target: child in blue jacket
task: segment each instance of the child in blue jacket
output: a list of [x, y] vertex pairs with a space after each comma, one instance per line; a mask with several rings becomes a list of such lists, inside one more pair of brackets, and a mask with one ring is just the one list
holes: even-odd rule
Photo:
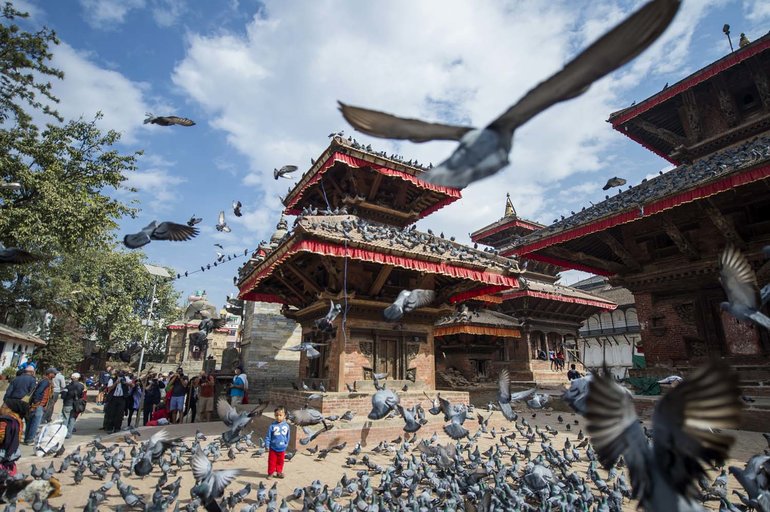
[[265, 445], [269, 448], [268, 465], [268, 474], [267, 478], [274, 476], [278, 478], [284, 478], [283, 471], [285, 453], [290, 439], [290, 429], [288, 423], [285, 422], [286, 412], [284, 406], [278, 406], [274, 412], [275, 421], [269, 426], [265, 441]]

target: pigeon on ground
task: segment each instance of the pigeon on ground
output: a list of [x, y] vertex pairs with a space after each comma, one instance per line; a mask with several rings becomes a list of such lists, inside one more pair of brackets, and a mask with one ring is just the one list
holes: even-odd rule
[[758, 498], [761, 491], [769, 491], [768, 484], [770, 484], [770, 456], [764, 455], [754, 455], [747, 462], [743, 470], [735, 466], [729, 466], [728, 470], [742, 486], [747, 493], [749, 499], [754, 500]]
[[384, 310], [384, 317], [389, 321], [396, 321], [402, 318], [404, 313], [407, 313], [419, 308], [431, 304], [435, 298], [435, 292], [432, 290], [417, 289], [413, 290], [402, 290], [398, 295], [394, 302]]
[[242, 217], [242, 211], [241, 213], [242, 204], [240, 201], [236, 200], [232, 203], [233, 212], [236, 217]]
[[217, 231], [224, 232], [228, 233], [231, 232], [231, 229], [227, 224], [225, 220], [225, 216], [224, 211], [220, 211], [218, 218], [218, 223], [217, 221], [216, 227]]
[[518, 417], [511, 407], [511, 402], [525, 400], [531, 397], [535, 392], [537, 388], [533, 388], [521, 392], [513, 393], [510, 392], [510, 378], [508, 370], [504, 368], [501, 371], [498, 378], [498, 394], [497, 398], [502, 413], [508, 421], [513, 421]]
[[274, 169], [274, 179], [277, 180], [281, 177], [289, 179], [291, 177], [287, 176], [298, 169], [298, 167], [294, 165], [285, 165], [278, 169]]
[[723, 362], [716, 361], [697, 370], [657, 402], [653, 417], [653, 445], [649, 444], [636, 414], [631, 396], [609, 376], [595, 376], [589, 385], [586, 420], [589, 434], [599, 460], [605, 468], [612, 467], [622, 454], [630, 473], [634, 497], [639, 499], [641, 507], [647, 510], [689, 511], [697, 509], [693, 496], [694, 482], [705, 476], [701, 461], [713, 466], [723, 465], [734, 439], [716, 429], [736, 428], [739, 424], [741, 408], [739, 381], [738, 376]]
[[449, 158], [421, 178], [435, 184], [462, 188], [475, 181], [495, 173], [507, 165], [514, 131], [541, 112], [559, 102], [574, 98], [585, 92], [592, 83], [630, 61], [656, 40], [671, 22], [680, 5], [680, 0], [653, 0], [603, 36], [554, 75], [538, 85], [498, 118], [482, 129], [426, 122], [414, 119], [408, 119], [372, 110], [349, 106], [340, 102], [340, 110], [347, 121], [359, 131], [378, 137], [410, 140], [414, 142], [423, 142], [431, 140], [459, 140], [460, 145]]
[[197, 123], [187, 118], [176, 116], [153, 116], [152, 114], [148, 113], [145, 120], [144, 119], [144, 124], [155, 124], [161, 126], [167, 126], [176, 125], [190, 127], [188, 126], [193, 126]]
[[217, 512], [222, 510], [221, 506], [216, 501], [224, 495], [225, 488], [238, 476], [238, 470], [222, 470], [214, 471], [212, 464], [199, 446], [191, 460], [192, 470], [196, 483], [190, 490], [191, 496], [199, 498], [208, 512]]
[[149, 244], [151, 240], [187, 241], [198, 235], [199, 229], [190, 226], [169, 222], [162, 222], [159, 224], [155, 221], [153, 221], [143, 228], [139, 233], [126, 235], [124, 238], [124, 245], [130, 249], [136, 249]]
[[334, 328], [333, 323], [336, 318], [340, 313], [342, 308], [341, 304], [336, 304], [330, 300], [330, 308], [328, 312], [325, 317], [318, 319], [314, 321], [315, 326], [322, 332], [331, 332]]
[[615, 187], [619, 187], [625, 185], [627, 181], [625, 179], [617, 177], [615, 177], [608, 179], [608, 180], [602, 189], [603, 190], [608, 190], [611, 188]]
[[668, 385], [676, 383], [680, 383], [684, 380], [681, 376], [675, 375], [671, 375], [657, 381], [659, 385], [660, 384], [666, 384]]
[[197, 217], [193, 214], [189, 220], [187, 222], [187, 226], [192, 227], [193, 227], [198, 224], [204, 220], [200, 217]]
[[720, 256], [720, 281], [725, 292], [728, 300], [720, 304], [721, 309], [727, 311], [740, 321], [750, 320], [770, 330], [770, 319], [758, 310], [760, 299], [756, 275], [745, 256], [734, 246], [728, 245]]

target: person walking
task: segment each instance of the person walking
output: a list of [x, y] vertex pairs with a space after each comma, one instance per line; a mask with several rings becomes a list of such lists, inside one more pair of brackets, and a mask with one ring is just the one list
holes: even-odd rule
[[59, 371], [52, 367], [47, 369], [42, 379], [37, 384], [30, 400], [30, 410], [26, 427], [24, 439], [24, 445], [30, 445], [34, 443], [40, 425], [44, 418], [46, 407], [51, 399], [53, 388], [52, 380]]
[[235, 406], [242, 404], [246, 386], [244, 377], [242, 376], [243, 372], [243, 368], [239, 366], [235, 368], [235, 374], [230, 389], [231, 405]]
[[128, 418], [127, 425], [132, 427], [132, 419], [135, 412], [136, 414], [136, 422], [138, 425], [139, 417], [139, 411], [142, 407], [145, 393], [143, 384], [141, 380], [137, 378], [129, 392], [128, 409]]
[[46, 407], [44, 422], [46, 423], [50, 422], [54, 411], [54, 408], [62, 393], [66, 385], [66, 381], [64, 376], [60, 370], [52, 379], [53, 387], [53, 391], [51, 399]]
[[146, 425], [150, 419], [156, 405], [158, 405], [161, 401], [161, 390], [157, 378], [151, 378], [145, 390], [143, 405], [143, 425]]
[[215, 380], [213, 376], [203, 371], [202, 370], [199, 379], [199, 400], [198, 405], [201, 416], [201, 420], [206, 422], [211, 421], [211, 417], [214, 407]]
[[189, 413], [189, 423], [194, 423], [197, 415], [197, 408], [199, 397], [199, 385], [200, 381], [199, 377], [193, 377], [190, 381], [188, 388], [188, 391], [184, 416], [187, 417]]
[[269, 448], [268, 465], [268, 479], [275, 475], [278, 478], [284, 478], [283, 470], [285, 454], [290, 438], [290, 429], [285, 420], [286, 412], [284, 406], [278, 406], [274, 411], [275, 421], [269, 426], [265, 439], [265, 446]]
[[[85, 403], [84, 398], [85, 390], [85, 386], [80, 382], [81, 376], [77, 371], [71, 374], [70, 382], [65, 387], [62, 392], [62, 411], [61, 416], [63, 421], [67, 428], [67, 433], [66, 438], [69, 439], [72, 435], [76, 420], [79, 414], [83, 412], [78, 410], [81, 405], [85, 410]], [[81, 400], [83, 403], [79, 403]]]

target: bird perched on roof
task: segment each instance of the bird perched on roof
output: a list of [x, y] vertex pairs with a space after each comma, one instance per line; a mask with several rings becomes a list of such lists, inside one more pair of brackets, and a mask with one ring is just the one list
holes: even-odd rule
[[599, 460], [605, 468], [610, 468], [622, 454], [631, 477], [634, 496], [645, 510], [668, 510], [672, 511], [699, 510], [693, 498], [694, 482], [706, 475], [700, 462], [705, 462], [712, 466], [722, 465], [734, 440], [731, 436], [713, 430], [735, 428], [739, 425], [741, 406], [738, 376], [723, 362], [716, 361], [697, 370], [658, 402], [653, 415], [653, 445], [649, 444], [634, 409], [632, 398], [608, 376], [595, 376], [589, 386], [586, 417], [588, 431]]
[[199, 498], [208, 512], [220, 512], [222, 509], [217, 500], [223, 496], [225, 488], [239, 475], [239, 470], [220, 470], [214, 471], [211, 462], [199, 446], [191, 460], [192, 470], [196, 483], [190, 490], [191, 496]]
[[150, 113], [147, 113], [143, 124], [155, 124], [161, 126], [167, 126], [176, 125], [190, 127], [188, 126], [193, 126], [197, 123], [187, 118], [176, 116], [154, 116]]
[[227, 224], [225, 220], [225, 216], [224, 211], [220, 211], [218, 218], [218, 223], [217, 221], [216, 227], [217, 231], [224, 232], [228, 233], [231, 232], [231, 229]]
[[333, 323], [334, 321], [341, 311], [342, 307], [341, 304], [336, 304], [330, 300], [330, 307], [325, 317], [323, 317], [314, 321], [314, 325], [322, 332], [330, 332], [334, 329]]
[[162, 222], [158, 225], [157, 221], [153, 221], [137, 233], [124, 236], [124, 245], [131, 249], [136, 249], [144, 246], [148, 244], [153, 240], [183, 241], [187, 241], [198, 235], [199, 229], [190, 226], [169, 222]]
[[721, 309], [729, 312], [739, 320], [750, 320], [770, 330], [770, 319], [758, 310], [761, 304], [756, 275], [745, 256], [734, 246], [728, 245], [721, 254], [719, 259], [720, 269], [720, 282], [727, 296], [728, 300], [720, 304]]
[[605, 185], [604, 184], [603, 190], [608, 190], [613, 187], [619, 187], [626, 184], [626, 180], [622, 178], [616, 177], [615, 177], [608, 179], [608, 180]]
[[291, 179], [288, 175], [296, 171], [298, 167], [294, 165], [285, 165], [278, 169], [274, 169], [274, 179], [277, 180], [282, 177], [284, 178]]
[[188, 221], [187, 220], [187, 225], [191, 227], [195, 226], [195, 225], [200, 223], [203, 219], [199, 217], [195, 217], [194, 213]]
[[0, 264], [22, 264], [29, 263], [46, 259], [46, 257], [40, 256], [15, 247], [7, 248], [0, 244]]
[[253, 418], [261, 416], [265, 409], [267, 408], [268, 402], [260, 402], [255, 408], [250, 411], [243, 411], [239, 412], [227, 402], [226, 398], [220, 398], [217, 404], [217, 413], [224, 423], [230, 429], [222, 434], [222, 440], [227, 444], [231, 444], [239, 439], [241, 430], [250, 423]]
[[745, 33], [741, 33], [740, 36], [739, 43], [739, 47], [743, 48], [744, 47], [750, 44], [750, 40], [746, 37]]
[[413, 290], [402, 290], [399, 294], [394, 302], [384, 310], [384, 317], [389, 321], [396, 321], [402, 318], [404, 313], [407, 313], [419, 308], [431, 304], [435, 298], [435, 292], [432, 290], [417, 289]]
[[515, 130], [540, 113], [556, 103], [577, 97], [586, 91], [591, 84], [634, 58], [657, 39], [670, 23], [679, 8], [680, 0], [653, 0], [602, 37], [570, 62], [560, 71], [528, 92], [524, 97], [484, 128], [449, 125], [399, 117], [382, 112], [346, 105], [340, 102], [340, 110], [347, 121], [359, 131], [378, 137], [410, 140], [416, 142], [435, 140], [454, 140], [460, 142], [459, 146], [449, 158], [420, 178], [432, 183], [460, 188], [497, 172], [507, 165]]
[[242, 204], [240, 201], [236, 200], [232, 203], [233, 212], [236, 217], [240, 217], [242, 216], [241, 207], [242, 209]]

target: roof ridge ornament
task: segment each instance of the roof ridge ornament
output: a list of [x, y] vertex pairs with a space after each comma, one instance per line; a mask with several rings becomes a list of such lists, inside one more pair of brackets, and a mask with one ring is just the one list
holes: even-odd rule
[[515, 209], [512, 204], [509, 193], [506, 193], [506, 204], [504, 217], [517, 217], [517, 214]]

